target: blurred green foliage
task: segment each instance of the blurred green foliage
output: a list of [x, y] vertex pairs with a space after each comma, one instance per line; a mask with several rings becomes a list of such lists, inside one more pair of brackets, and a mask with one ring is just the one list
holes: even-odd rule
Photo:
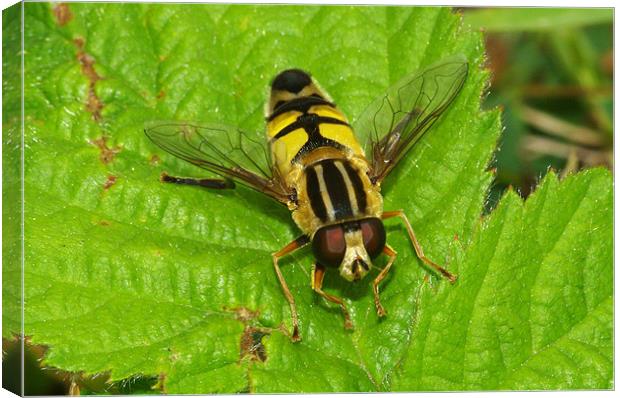
[[595, 24], [613, 23], [613, 9], [593, 8], [524, 8], [492, 8], [467, 11], [466, 20], [473, 28], [482, 28], [489, 33], [508, 32], [513, 32], [517, 33], [526, 32], [556, 31], [563, 28], [578, 28]]
[[582, 168], [601, 165], [611, 168], [613, 155], [612, 119], [613, 113], [612, 81], [613, 77], [613, 9], [573, 8], [489, 8], [485, 9], [462, 9], [465, 23], [484, 30], [488, 57], [488, 65], [493, 75], [490, 93], [484, 104], [488, 108], [500, 106], [504, 109], [503, 120], [504, 132], [493, 165], [498, 171], [487, 208], [491, 208], [507, 186], [514, 185], [523, 196], [527, 196], [540, 178], [551, 167], [565, 174]]

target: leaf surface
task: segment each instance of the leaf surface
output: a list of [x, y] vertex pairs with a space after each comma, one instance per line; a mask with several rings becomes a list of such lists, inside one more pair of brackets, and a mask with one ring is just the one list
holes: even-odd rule
[[[536, 197], [523, 206], [513, 194], [506, 197], [495, 214], [479, 228], [482, 205], [492, 175], [485, 170], [499, 134], [499, 112], [479, 112], [479, 101], [489, 75], [479, 67], [483, 60], [481, 35], [461, 29], [458, 15], [442, 8], [170, 5], [158, 4], [70, 4], [62, 22], [49, 4], [26, 3], [26, 332], [33, 342], [50, 346], [45, 364], [72, 371], [109, 372], [112, 382], [138, 374], [160, 377], [158, 387], [169, 393], [371, 391], [513, 388], [610, 387], [610, 375], [611, 253], [611, 178], [600, 170], [559, 184], [550, 176]], [[370, 279], [350, 285], [335, 274], [326, 275], [325, 290], [346, 298], [356, 330], [345, 332], [340, 311], [323, 301], [310, 288], [311, 252], [304, 249], [281, 264], [299, 310], [303, 342], [294, 345], [289, 341], [290, 311], [271, 265], [270, 255], [298, 235], [287, 209], [248, 189], [214, 192], [159, 183], [160, 172], [199, 177], [205, 173], [158, 150], [143, 136], [143, 124], [151, 120], [194, 120], [237, 125], [262, 137], [265, 87], [278, 71], [293, 66], [311, 71], [351, 119], [405, 74], [454, 54], [463, 54], [470, 62], [470, 76], [454, 104], [383, 184], [386, 210], [405, 209], [428, 256], [461, 275], [454, 287], [427, 272], [417, 260], [402, 225], [388, 220], [388, 240], [400, 255], [381, 291], [388, 317], [380, 321], [375, 314]], [[548, 377], [535, 377], [548, 356], [569, 352], [598, 361], [603, 377], [571, 377], [582, 365], [558, 366]], [[557, 228], [571, 226], [579, 233], [585, 221], [596, 232], [575, 251], [573, 231], [558, 235]], [[247, 341], [261, 331], [266, 361], [252, 361]], [[517, 236], [494, 255], [498, 240], [492, 228]], [[576, 346], [592, 333], [592, 324], [600, 329], [592, 350]], [[598, 277], [579, 273], [583, 262], [599, 267]], [[583, 199], [567, 202], [561, 196], [583, 192]], [[534, 252], [522, 236], [536, 234]], [[545, 224], [528, 213], [545, 210]], [[521, 248], [509, 245], [525, 245], [527, 257], [516, 257]], [[549, 272], [560, 266], [567, 268], [550, 279]], [[590, 207], [598, 212], [595, 218], [583, 216]], [[568, 258], [572, 252], [581, 253], [580, 262]], [[493, 305], [493, 293], [499, 290], [501, 301]], [[583, 189], [595, 181], [599, 189]], [[512, 289], [496, 289], [509, 281]]]
[[22, 292], [21, 288], [22, 284], [21, 215], [22, 206], [21, 193], [21, 100], [21, 55], [20, 37], [21, 33], [21, 3], [3, 10], [2, 71], [3, 75], [2, 88], [3, 92], [2, 141], [2, 227], [3, 231], [2, 250], [2, 332], [4, 338], [11, 338], [22, 331]]

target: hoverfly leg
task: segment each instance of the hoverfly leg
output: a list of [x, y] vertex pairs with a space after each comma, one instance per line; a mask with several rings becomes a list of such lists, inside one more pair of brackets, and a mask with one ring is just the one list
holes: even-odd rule
[[379, 294], [378, 286], [381, 281], [385, 278], [397, 256], [397, 254], [389, 245], [385, 245], [383, 249], [383, 253], [387, 255], [389, 258], [387, 265], [383, 268], [379, 274], [373, 282], [373, 288], [375, 304], [378, 316], [382, 317], [386, 315], [386, 311], [381, 304]]
[[288, 244], [277, 252], [272, 254], [274, 268], [286, 298], [289, 303], [290, 307], [293, 326], [293, 331], [291, 339], [294, 342], [300, 341], [298, 321], [298, 316], [294, 299], [281, 272], [280, 268], [277, 261], [284, 256], [293, 252], [309, 243], [309, 239], [307, 236], [303, 235]]
[[327, 293], [322, 290], [322, 285], [324, 277], [325, 269], [324, 267], [317, 263], [313, 265], [311, 285], [313, 290], [327, 300], [339, 305], [343, 313], [344, 319], [344, 325], [345, 329], [353, 329], [353, 325], [351, 321], [349, 313], [342, 299], [338, 297], [331, 295]]
[[231, 189], [235, 188], [235, 184], [232, 180], [224, 179], [200, 179], [181, 177], [177, 177], [171, 176], [164, 172], [160, 175], [160, 181], [170, 183], [180, 184], [185, 185], [189, 185], [200, 186], [211, 189]]
[[424, 262], [424, 263], [438, 272], [445, 278], [449, 280], [451, 283], [455, 283], [457, 276], [451, 273], [426, 257], [416, 237], [412, 227], [408, 219], [402, 210], [395, 211], [384, 212], [381, 219], [386, 219], [394, 217], [399, 217], [404, 223], [406, 227], [411, 241], [414, 247], [417, 257]]

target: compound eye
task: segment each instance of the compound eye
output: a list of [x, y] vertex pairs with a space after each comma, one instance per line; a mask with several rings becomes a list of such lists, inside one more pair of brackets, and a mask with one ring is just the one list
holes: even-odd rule
[[312, 244], [313, 253], [320, 264], [330, 267], [336, 267], [340, 266], [346, 250], [346, 243], [344, 237], [344, 231], [341, 225], [334, 225], [321, 228], [315, 233]]
[[360, 221], [365, 248], [369, 256], [373, 259], [380, 254], [385, 246], [386, 238], [385, 230], [381, 220], [377, 218], [371, 218]]

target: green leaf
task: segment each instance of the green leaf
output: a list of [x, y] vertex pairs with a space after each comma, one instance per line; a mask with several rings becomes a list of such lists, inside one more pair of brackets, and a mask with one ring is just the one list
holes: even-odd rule
[[513, 192], [508, 192], [494, 211], [480, 226], [467, 250], [458, 256], [459, 284], [457, 289], [439, 288], [435, 294], [430, 286], [421, 294], [412, 341], [393, 388], [399, 390], [494, 389], [588, 389], [613, 388], [612, 223], [612, 193], [610, 173], [602, 169], [594, 169], [568, 178], [560, 183], [551, 172], [525, 203]]
[[493, 8], [468, 11], [465, 14], [465, 22], [475, 28], [482, 28], [486, 31], [491, 32], [541, 31], [552, 31], [613, 22], [613, 9], [608, 8], [506, 8]]
[[21, 262], [22, 258], [21, 241], [21, 163], [21, 104], [19, 100], [21, 92], [21, 42], [21, 4], [16, 4], [2, 11], [3, 31], [2, 49], [3, 59], [2, 69], [3, 75], [2, 88], [3, 92], [2, 141], [3, 148], [2, 165], [2, 227], [3, 231], [2, 252], [2, 276], [3, 280], [2, 299], [2, 334], [4, 338], [12, 337], [12, 334], [19, 334], [22, 328], [21, 320], [22, 316], [21, 305], [22, 301], [21, 286]]
[[[600, 171], [559, 184], [550, 177], [540, 191], [555, 195], [553, 201], [537, 199], [554, 211], [548, 223], [581, 215], [595, 203], [598, 217], [588, 217], [591, 241], [580, 241], [570, 232], [551, 247], [542, 239], [539, 247], [556, 256], [518, 258], [520, 264], [535, 268], [560, 266], [554, 258], [570, 259], [566, 273], [558, 273], [549, 292], [535, 282], [527, 309], [518, 296], [501, 290], [501, 306], [489, 304], [491, 293], [477, 293], [484, 283], [547, 281], [518, 269], [511, 268], [514, 255], [527, 240], [507, 241], [504, 256], [493, 256], [495, 234], [485, 233], [507, 209], [517, 213], [513, 218], [518, 234], [520, 201], [510, 194], [492, 217], [479, 228], [483, 201], [493, 175], [485, 170], [499, 134], [499, 112], [479, 112], [479, 101], [489, 75], [483, 69], [482, 35], [461, 29], [458, 17], [447, 8], [168, 5], [164, 4], [71, 4], [55, 12], [49, 4], [26, 2], [26, 173], [25, 328], [34, 343], [49, 345], [45, 365], [89, 373], [109, 372], [111, 382], [141, 374], [161, 378], [156, 387], [168, 393], [431, 390], [484, 388], [609, 387], [610, 377], [580, 379], [570, 372], [591, 363], [611, 374], [611, 331], [611, 178]], [[270, 78], [288, 66], [310, 70], [351, 119], [404, 74], [458, 53], [470, 61], [470, 75], [458, 99], [383, 184], [386, 210], [405, 209], [428, 256], [461, 275], [454, 287], [422, 268], [400, 224], [387, 221], [388, 241], [400, 254], [381, 290], [388, 317], [379, 321], [375, 313], [370, 279], [351, 285], [334, 274], [326, 275], [325, 289], [346, 299], [356, 331], [345, 332], [340, 311], [322, 300], [310, 289], [311, 252], [306, 249], [282, 262], [283, 273], [298, 304], [303, 341], [294, 345], [289, 338], [290, 312], [272, 267], [270, 255], [298, 235], [287, 209], [246, 188], [223, 192], [161, 184], [158, 179], [161, 172], [200, 177], [204, 172], [157, 150], [142, 134], [145, 121], [182, 119], [236, 124], [262, 138], [264, 94]], [[537, 371], [543, 357], [569, 351], [589, 357], [546, 374]], [[488, 343], [496, 324], [515, 312], [524, 320], [503, 329], [496, 351]], [[570, 279], [583, 262], [598, 265], [600, 278]], [[535, 223], [520, 233], [557, 236], [556, 224]], [[562, 197], [593, 181], [599, 184], [574, 205]], [[587, 255], [574, 262], [566, 239], [578, 241]], [[589, 296], [585, 305], [558, 312], [557, 295], [571, 304]], [[571, 345], [589, 337], [594, 338], [591, 351]], [[250, 348], [262, 342], [264, 363]], [[469, 330], [470, 319], [482, 327]], [[513, 305], [517, 312], [498, 311]]]

